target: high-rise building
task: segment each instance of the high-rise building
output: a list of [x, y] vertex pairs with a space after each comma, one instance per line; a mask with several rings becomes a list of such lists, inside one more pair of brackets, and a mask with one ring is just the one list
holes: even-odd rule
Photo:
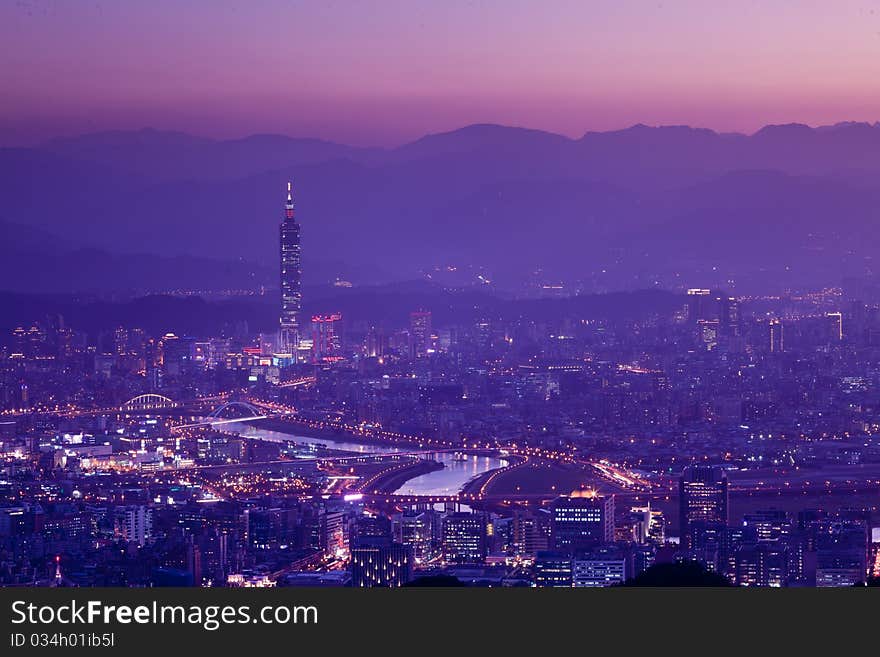
[[387, 343], [387, 337], [381, 329], [377, 329], [375, 326], [371, 326], [366, 336], [364, 343], [364, 355], [369, 358], [380, 358], [384, 356]]
[[719, 324], [718, 320], [710, 320], [702, 319], [697, 321], [698, 331], [698, 338], [704, 349], [711, 351], [718, 346], [719, 336]]
[[145, 545], [147, 539], [152, 536], [152, 509], [142, 505], [121, 506], [115, 509], [115, 534], [124, 540], [141, 546]]
[[426, 356], [429, 352], [432, 329], [432, 315], [430, 311], [421, 310], [410, 313], [410, 356], [414, 358], [421, 358]]
[[343, 511], [331, 509], [326, 509], [321, 512], [320, 517], [321, 547], [323, 548], [326, 555], [340, 557], [345, 555], [349, 547], [347, 539], [348, 535], [346, 531], [347, 517]]
[[572, 560], [569, 554], [558, 552], [541, 550], [537, 552], [534, 564], [534, 578], [536, 587], [567, 588], [572, 588]]
[[124, 327], [120, 326], [115, 329], [114, 336], [114, 349], [115, 353], [121, 355], [127, 353], [128, 341], [128, 332]]
[[747, 527], [754, 527], [758, 542], [778, 542], [784, 540], [791, 532], [792, 524], [787, 512], [782, 509], [758, 509], [743, 516], [743, 525]]
[[443, 556], [445, 561], [449, 563], [478, 564], [483, 562], [487, 554], [487, 525], [485, 515], [477, 513], [452, 513], [443, 520]]
[[864, 581], [866, 577], [869, 541], [867, 527], [863, 521], [834, 518], [834, 519], [817, 523], [816, 532], [816, 587], [850, 586]]
[[828, 322], [829, 336], [832, 342], [843, 340], [843, 327], [842, 312], [830, 312], [825, 314]]
[[685, 467], [679, 481], [680, 523], [680, 539], [688, 548], [689, 526], [693, 521], [728, 524], [728, 482], [726, 473], [720, 467], [701, 465]]
[[709, 570], [713, 571], [726, 572], [727, 543], [730, 538], [727, 531], [727, 526], [723, 523], [699, 520], [692, 520], [688, 524], [686, 536], [680, 537], [681, 543], [687, 546], [689, 557], [701, 563]]
[[604, 587], [623, 583], [628, 577], [627, 559], [622, 550], [612, 546], [606, 546], [578, 555], [572, 562], [572, 586], [577, 588], [590, 587]]
[[343, 316], [339, 313], [334, 314], [316, 315], [311, 318], [313, 337], [312, 349], [314, 362], [325, 362], [340, 359], [341, 346], [337, 328]]
[[375, 537], [359, 538], [351, 552], [352, 587], [400, 587], [412, 579], [413, 559], [413, 546], [392, 542], [387, 539]]
[[614, 542], [614, 496], [600, 496], [592, 491], [575, 491], [571, 495], [557, 498], [551, 506], [551, 537], [552, 545], [555, 550], [572, 552], [577, 550], [593, 548], [604, 543]]
[[645, 506], [631, 507], [629, 515], [629, 520], [633, 527], [633, 540], [637, 543], [644, 544], [648, 539], [651, 522], [651, 508], [649, 503]]
[[737, 298], [730, 296], [723, 296], [720, 300], [720, 322], [722, 331], [729, 337], [739, 336], [741, 331], [740, 314], [739, 302]]
[[785, 347], [784, 336], [784, 325], [780, 319], [771, 319], [768, 324], [769, 351], [772, 353], [779, 353], [783, 352]]
[[351, 530], [355, 534], [350, 543], [354, 544], [359, 538], [385, 538], [391, 541], [392, 535], [392, 526], [391, 519], [383, 515], [376, 515], [362, 514], [356, 517]]
[[513, 514], [512, 538], [514, 553], [519, 556], [533, 556], [539, 551], [547, 551], [549, 544], [549, 528], [550, 524], [549, 515], [546, 511], [542, 510], [536, 513], [522, 509], [516, 509]]
[[394, 517], [393, 530], [395, 541], [413, 547], [413, 555], [417, 563], [422, 563], [433, 557], [432, 544], [432, 519], [427, 511], [418, 511], [408, 510]]
[[731, 573], [733, 581], [739, 586], [766, 587], [781, 587], [786, 585], [789, 579], [788, 566], [788, 549], [786, 543], [777, 543], [761, 542], [741, 546], [733, 553], [731, 560], [733, 568]]
[[702, 319], [711, 319], [711, 303], [712, 299], [710, 290], [701, 288], [692, 288], [687, 290], [687, 318], [690, 323], [695, 323]]
[[291, 541], [295, 528], [296, 520], [294, 511], [289, 509], [271, 508], [267, 509], [250, 509], [245, 511], [248, 542], [251, 549], [260, 550], [276, 548]]
[[300, 226], [295, 219], [291, 185], [289, 181], [283, 221], [280, 226], [281, 293], [280, 340], [282, 351], [292, 352], [298, 344], [299, 318], [302, 302], [301, 279], [301, 255]]

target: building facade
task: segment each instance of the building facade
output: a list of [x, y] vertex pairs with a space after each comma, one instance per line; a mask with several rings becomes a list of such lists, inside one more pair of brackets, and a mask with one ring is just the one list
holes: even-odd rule
[[690, 524], [697, 521], [727, 525], [729, 517], [728, 510], [728, 479], [723, 469], [713, 466], [696, 465], [685, 468], [679, 481], [680, 523], [680, 541], [689, 548]]
[[293, 352], [298, 344], [302, 300], [301, 279], [302, 275], [301, 262], [300, 224], [295, 220], [291, 182], [288, 186], [284, 215], [280, 228], [281, 301], [280, 324], [280, 345], [283, 352]]

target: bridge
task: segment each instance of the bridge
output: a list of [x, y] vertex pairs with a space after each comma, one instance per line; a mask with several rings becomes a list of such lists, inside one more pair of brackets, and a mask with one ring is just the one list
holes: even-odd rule
[[219, 418], [223, 412], [231, 408], [241, 408], [253, 414], [259, 414], [263, 411], [256, 406], [244, 401], [227, 401], [210, 413], [209, 417], [214, 418]]
[[[277, 413], [268, 413], [248, 402], [234, 400], [225, 402], [211, 412], [204, 421], [182, 425], [173, 426], [171, 431], [176, 431], [204, 426], [212, 426], [250, 421], [254, 420], [265, 419], [279, 414]], [[251, 415], [244, 417], [222, 418], [227, 409], [238, 408], [243, 409]]]
[[151, 393], [136, 396], [120, 406], [120, 411], [140, 411], [160, 409], [180, 408], [182, 405], [170, 398], [162, 395]]
[[315, 383], [317, 381], [317, 377], [313, 376], [308, 377], [304, 377], [297, 379], [278, 384], [277, 387], [282, 388], [290, 388], [310, 385]]
[[413, 495], [372, 493], [366, 492], [361, 494], [364, 502], [399, 507], [404, 507], [440, 504], [455, 505], [478, 503], [493, 503], [498, 504], [520, 502], [540, 502], [558, 498], [560, 494], [557, 492], [525, 493], [488, 495], [477, 493], [461, 493], [453, 495]]

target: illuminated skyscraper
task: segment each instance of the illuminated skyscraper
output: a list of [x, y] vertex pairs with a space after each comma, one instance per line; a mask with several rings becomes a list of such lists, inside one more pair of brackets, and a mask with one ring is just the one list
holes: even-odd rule
[[301, 256], [300, 227], [295, 219], [291, 185], [289, 181], [284, 217], [280, 227], [281, 285], [280, 343], [282, 351], [293, 351], [298, 344], [299, 324], [299, 315], [302, 303], [301, 280]]
[[421, 358], [427, 356], [431, 344], [432, 322], [432, 315], [430, 311], [420, 310], [410, 313], [410, 355], [414, 358]]
[[398, 587], [402, 586], [412, 579], [413, 561], [413, 546], [394, 543], [387, 539], [372, 537], [358, 539], [352, 550], [351, 557], [352, 587]]
[[572, 586], [576, 588], [593, 587], [603, 587], [623, 583], [627, 578], [630, 567], [626, 566], [628, 560], [621, 549], [615, 547], [600, 547], [578, 556], [572, 562]]
[[449, 514], [443, 521], [443, 558], [448, 563], [459, 563], [478, 564], [483, 562], [487, 553], [487, 525], [485, 516], [478, 513], [462, 513]]
[[781, 353], [784, 349], [784, 326], [780, 319], [771, 319], [768, 324], [769, 336], [769, 349], [771, 353]]
[[340, 339], [336, 328], [342, 318], [340, 312], [326, 315], [314, 315], [311, 320], [312, 324], [313, 340], [312, 350], [314, 362], [323, 362], [337, 360], [340, 356]]
[[829, 336], [832, 341], [843, 341], [843, 331], [842, 312], [828, 312], [826, 316], [829, 326]]
[[707, 351], [711, 351], [718, 346], [719, 332], [719, 322], [716, 320], [710, 320], [702, 319], [697, 321], [698, 331], [698, 337], [700, 342]]
[[691, 523], [699, 521], [724, 525], [728, 524], [728, 480], [725, 471], [717, 466], [696, 465], [685, 468], [680, 478], [680, 541], [690, 548], [689, 530]]
[[837, 518], [816, 524], [816, 587], [852, 586], [865, 580], [867, 570], [868, 548], [869, 542], [866, 524], [862, 521]]
[[600, 496], [592, 491], [582, 491], [578, 490], [567, 496], [557, 498], [550, 507], [551, 517], [551, 537], [554, 550], [571, 552], [583, 549], [588, 549], [606, 543], [612, 542], [614, 538], [614, 496]]
[[537, 552], [534, 567], [535, 586], [539, 587], [572, 588], [572, 562], [570, 554], [564, 552], [542, 551]]
[[730, 296], [722, 296], [720, 299], [720, 323], [722, 331], [727, 337], [739, 336], [741, 331], [739, 302], [737, 298]]
[[706, 319], [710, 318], [711, 293], [710, 289], [696, 288], [687, 289], [687, 306], [688, 322], [695, 323], [701, 319]]

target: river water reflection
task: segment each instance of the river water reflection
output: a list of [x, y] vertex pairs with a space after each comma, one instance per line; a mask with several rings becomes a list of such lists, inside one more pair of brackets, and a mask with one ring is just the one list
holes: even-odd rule
[[[463, 459], [448, 452], [435, 455], [435, 459], [446, 466], [442, 469], [423, 474], [407, 481], [395, 493], [415, 495], [449, 495], [457, 493], [471, 479], [481, 474], [504, 466], [505, 462], [499, 458], [488, 456], [465, 455]], [[325, 445], [331, 448], [358, 453], [371, 454], [393, 453], [412, 450], [412, 448], [398, 448], [372, 444], [364, 444], [343, 440], [334, 440], [322, 437], [318, 438], [265, 429], [249, 425], [243, 425], [238, 431], [243, 436], [278, 442], [294, 442], [305, 445]]]

